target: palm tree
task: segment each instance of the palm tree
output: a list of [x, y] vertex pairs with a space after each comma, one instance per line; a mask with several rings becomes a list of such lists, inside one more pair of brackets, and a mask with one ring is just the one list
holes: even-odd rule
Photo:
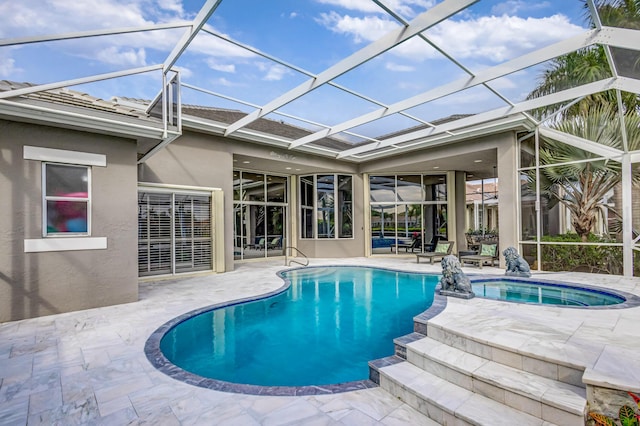
[[[550, 205], [561, 203], [570, 211], [573, 228], [585, 243], [599, 214], [605, 208], [615, 216], [620, 217], [619, 213], [605, 204], [606, 195], [621, 183], [621, 164], [615, 161], [595, 160], [599, 156], [588, 151], [547, 139], [540, 150], [540, 164], [560, 164], [556, 166], [544, 167], [540, 169], [540, 182], [541, 194], [550, 201]], [[598, 106], [594, 106], [553, 126], [556, 130], [582, 138], [587, 139], [612, 148], [622, 149], [622, 134], [617, 114], [611, 105], [605, 103]], [[625, 116], [627, 130], [627, 138], [630, 150], [640, 149], [640, 115], [634, 112], [628, 112]], [[636, 168], [633, 177], [634, 186], [640, 184], [640, 169]]]
[[[604, 207], [604, 197], [613, 189], [617, 207], [621, 204], [620, 191], [620, 164], [614, 161], [585, 161], [568, 165], [541, 168], [541, 189], [551, 203], [561, 203], [572, 213], [572, 225], [582, 240], [586, 241], [599, 213]], [[617, 116], [618, 104], [614, 90], [589, 95], [558, 116], [552, 125], [555, 129], [608, 146], [622, 149], [621, 127]], [[539, 85], [528, 95], [529, 99], [538, 97], [610, 77], [612, 73], [604, 48], [600, 46], [592, 46], [554, 59], [541, 75]], [[602, 25], [623, 28], [640, 29], [640, 0], [594, 0]], [[556, 164], [573, 162], [577, 160], [587, 160], [598, 157], [586, 151], [553, 141], [546, 141], [540, 153], [540, 164]], [[633, 93], [622, 93], [622, 105], [628, 136], [629, 150], [640, 149], [640, 96]], [[640, 52], [625, 49], [611, 48], [611, 53], [619, 75], [640, 75]], [[562, 105], [552, 105], [536, 111], [541, 117], [557, 111]], [[582, 0], [590, 26], [595, 27], [586, 1]], [[640, 200], [640, 195], [634, 189], [634, 200]], [[634, 186], [640, 183], [634, 172]], [[619, 217], [618, 213], [608, 207], [608, 211]]]
[[[553, 59], [540, 77], [540, 83], [526, 98], [531, 99], [611, 77], [612, 73], [604, 48], [600, 46], [592, 46]], [[608, 26], [635, 29], [640, 29], [640, 0], [596, 0], [596, 7], [603, 25]], [[625, 76], [638, 77], [640, 73], [640, 53], [636, 51], [612, 47], [611, 52], [618, 74]], [[589, 95], [563, 113], [560, 118], [571, 117], [584, 112], [593, 106], [605, 103], [613, 105], [617, 108], [616, 93], [612, 90]], [[624, 92], [622, 96], [624, 112], [631, 111], [640, 112], [640, 98], [637, 94]], [[563, 105], [551, 105], [536, 111], [536, 115], [543, 117], [560, 109]], [[586, 13], [585, 15], [591, 27], [595, 27], [586, 0], [582, 0]]]

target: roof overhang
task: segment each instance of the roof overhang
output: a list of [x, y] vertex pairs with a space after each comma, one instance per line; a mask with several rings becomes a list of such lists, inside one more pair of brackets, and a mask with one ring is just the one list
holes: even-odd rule
[[50, 103], [21, 98], [0, 99], [0, 117], [30, 123], [51, 125], [58, 127], [124, 137], [134, 139], [163, 139], [164, 133], [162, 123], [131, 117], [119, 116], [115, 114], [92, 111], [88, 109], [64, 105], [56, 105]]

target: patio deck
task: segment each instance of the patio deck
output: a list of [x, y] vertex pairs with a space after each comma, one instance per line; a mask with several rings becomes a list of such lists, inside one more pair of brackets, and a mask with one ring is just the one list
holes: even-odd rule
[[[156, 328], [176, 316], [200, 307], [272, 291], [283, 284], [274, 272], [283, 269], [282, 260], [239, 264], [236, 271], [223, 274], [140, 283], [140, 300], [134, 303], [0, 324], [0, 424], [51, 424], [57, 422], [67, 424], [122, 424], [141, 422], [157, 424], [357, 424], [435, 424], [380, 388], [320, 396], [284, 397], [242, 395], [213, 391], [179, 382], [155, 370], [146, 359], [143, 349], [146, 340]], [[593, 368], [593, 378], [604, 382], [611, 380], [640, 384], [640, 356], [637, 352], [637, 325], [640, 320], [640, 308], [588, 310], [523, 305], [475, 298], [470, 301], [450, 300], [445, 311], [433, 319], [442, 323], [456, 324], [467, 332], [485, 335], [487, 339], [498, 339], [502, 344], [545, 351], [554, 356], [578, 357]], [[358, 259], [312, 259], [311, 265], [334, 264], [370, 265], [406, 270], [439, 272], [440, 265], [416, 264], [413, 256], [388, 258]], [[543, 274], [551, 279], [601, 285], [640, 295], [640, 279], [573, 274]], [[501, 269], [486, 267], [482, 274], [503, 274]], [[477, 273], [477, 268], [463, 268], [468, 274]]]

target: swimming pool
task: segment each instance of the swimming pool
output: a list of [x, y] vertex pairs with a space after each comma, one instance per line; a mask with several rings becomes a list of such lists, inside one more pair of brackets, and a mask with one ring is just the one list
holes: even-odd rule
[[276, 295], [255, 301], [213, 309], [187, 319], [172, 327], [160, 340], [160, 350], [169, 361], [182, 369], [203, 377], [229, 382], [265, 386], [301, 386], [334, 384], [368, 379], [368, 361], [394, 354], [393, 338], [413, 332], [413, 317], [427, 309], [432, 303], [439, 276], [362, 267], [310, 267], [285, 271], [280, 275], [291, 284], [286, 290]]
[[[445, 308], [448, 298], [434, 294], [440, 275], [406, 272], [369, 267], [328, 266], [293, 269], [278, 274], [285, 280], [285, 286], [271, 293], [247, 300], [237, 300], [192, 311], [166, 322], [150, 336], [145, 345], [145, 355], [157, 369], [178, 380], [211, 389], [249, 394], [272, 395], [311, 395], [361, 389], [373, 386], [368, 379], [368, 362], [394, 354], [393, 340], [411, 333], [415, 324], [419, 333], [429, 319]], [[590, 286], [578, 287], [561, 283], [518, 278], [470, 275], [473, 288], [478, 296], [517, 302], [545, 303], [560, 306], [594, 309], [615, 309], [640, 306], [640, 297], [619, 291], [613, 292]], [[564, 296], [564, 301], [550, 293], [552, 289]]]

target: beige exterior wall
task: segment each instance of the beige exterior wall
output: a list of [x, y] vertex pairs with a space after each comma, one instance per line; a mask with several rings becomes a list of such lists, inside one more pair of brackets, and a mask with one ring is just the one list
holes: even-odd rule
[[[297, 239], [298, 248], [307, 256], [313, 258], [331, 258], [360, 257], [365, 256], [365, 209], [363, 193], [364, 189], [364, 183], [362, 175], [353, 175], [353, 229], [354, 237], [349, 239]], [[300, 213], [296, 211], [296, 216]]]
[[[0, 290], [0, 322], [47, 315], [57, 313], [136, 301], [138, 297], [137, 268], [136, 173], [136, 146], [133, 140], [37, 125], [0, 120], [0, 225]], [[107, 249], [24, 253], [24, 239], [42, 239], [42, 207], [41, 162], [23, 159], [24, 145], [106, 155], [106, 167], [92, 167], [92, 237], [107, 237]]]
[[[224, 232], [225, 250], [224, 257], [225, 261], [224, 270], [229, 271], [233, 270], [233, 238], [233, 162], [231, 145], [218, 137], [184, 131], [182, 136], [139, 166], [137, 179], [141, 182], [211, 188], [220, 188], [223, 192], [224, 214]], [[219, 270], [221, 265], [216, 265]]]
[[[239, 155], [261, 159], [260, 166], [252, 170], [261, 172], [285, 174], [285, 166], [291, 165], [291, 155], [289, 151], [244, 142], [196, 132], [184, 131], [182, 136], [152, 157], [139, 167], [138, 180], [143, 182], [221, 188], [224, 194], [224, 211], [225, 271], [232, 271], [234, 266], [233, 241], [233, 168], [251, 169], [233, 162], [233, 155]], [[354, 231], [358, 235], [353, 239], [329, 240], [296, 240], [295, 245], [309, 257], [343, 257], [364, 255], [364, 245], [361, 227], [363, 227], [362, 180], [357, 174], [357, 165], [295, 152], [295, 165], [303, 166], [312, 173], [334, 172], [354, 175]], [[297, 215], [296, 203], [290, 203], [290, 215]], [[291, 180], [297, 179], [296, 175], [290, 175]]]

